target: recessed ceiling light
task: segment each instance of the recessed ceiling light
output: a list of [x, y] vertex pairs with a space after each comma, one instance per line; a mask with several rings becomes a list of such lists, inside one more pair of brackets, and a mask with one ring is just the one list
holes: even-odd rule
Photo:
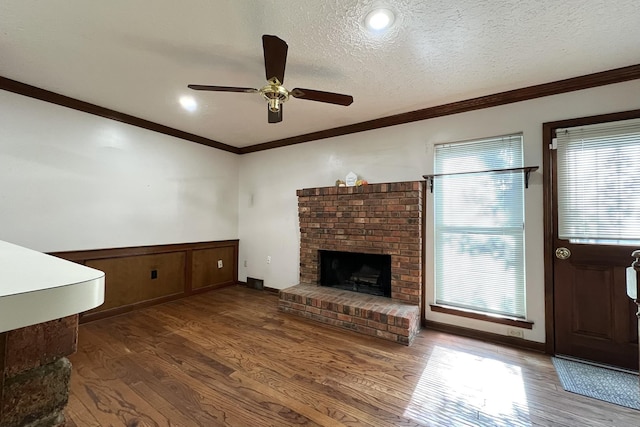
[[368, 13], [365, 19], [365, 23], [367, 27], [371, 30], [380, 31], [390, 27], [393, 23], [395, 18], [393, 12], [388, 9], [376, 9]]
[[181, 96], [179, 100], [181, 107], [190, 112], [194, 112], [197, 108], [197, 104], [194, 98], [190, 96]]

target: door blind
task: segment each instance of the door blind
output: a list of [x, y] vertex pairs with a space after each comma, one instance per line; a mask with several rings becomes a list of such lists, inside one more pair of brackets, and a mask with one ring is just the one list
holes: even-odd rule
[[[525, 318], [524, 243], [524, 186], [522, 173], [511, 173], [497, 174], [488, 172], [484, 173], [439, 176], [434, 181], [434, 197], [435, 277], [436, 303], [480, 312]], [[485, 171], [523, 167], [522, 135], [511, 135], [462, 143], [435, 145], [435, 173], [440, 174]]]
[[631, 245], [640, 245], [640, 193], [638, 185], [640, 181], [640, 119], [606, 123], [555, 130], [557, 136], [558, 202], [558, 237], [576, 243]]

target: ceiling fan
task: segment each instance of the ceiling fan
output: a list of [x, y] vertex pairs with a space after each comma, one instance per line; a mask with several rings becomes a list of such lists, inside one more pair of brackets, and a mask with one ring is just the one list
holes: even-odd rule
[[288, 47], [287, 43], [276, 36], [270, 35], [263, 35], [262, 37], [267, 84], [260, 89], [241, 87], [199, 85], [189, 84], [189, 88], [195, 90], [229, 92], [258, 93], [268, 101], [268, 123], [277, 123], [282, 121], [283, 104], [292, 96], [296, 98], [347, 106], [353, 102], [353, 96], [309, 89], [296, 88], [289, 91], [283, 85]]

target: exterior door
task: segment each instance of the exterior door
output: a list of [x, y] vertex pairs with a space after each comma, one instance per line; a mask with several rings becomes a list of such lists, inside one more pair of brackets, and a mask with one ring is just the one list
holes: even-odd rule
[[[567, 241], [556, 239], [555, 248], [566, 248], [572, 254], [566, 259], [560, 259], [554, 256], [555, 353], [605, 364], [638, 370], [638, 328], [635, 303], [626, 296], [626, 269], [630, 264], [630, 255], [634, 248], [595, 245], [571, 244]], [[562, 258], [562, 249], [559, 253]]]
[[[557, 155], [553, 148], [546, 146], [545, 169], [547, 187], [545, 216], [548, 222], [548, 241], [545, 245], [547, 264], [551, 271], [546, 273], [547, 304], [551, 303], [552, 309], [547, 308], [547, 321], [553, 325], [551, 332], [547, 328], [547, 339], [553, 339], [551, 350], [556, 354], [568, 356], [604, 364], [637, 370], [639, 361], [638, 350], [638, 324], [635, 304], [626, 296], [626, 269], [633, 260], [631, 253], [638, 247], [587, 243], [574, 243], [558, 237], [558, 190], [563, 183], [557, 167]], [[569, 127], [586, 124], [584, 119], [545, 124], [545, 140], [554, 137], [555, 128]]]

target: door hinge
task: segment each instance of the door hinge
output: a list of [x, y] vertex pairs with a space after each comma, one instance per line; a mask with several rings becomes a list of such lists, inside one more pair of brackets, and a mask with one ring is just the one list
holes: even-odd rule
[[557, 138], [552, 138], [552, 142], [549, 145], [549, 149], [552, 150], [556, 150], [557, 148]]

